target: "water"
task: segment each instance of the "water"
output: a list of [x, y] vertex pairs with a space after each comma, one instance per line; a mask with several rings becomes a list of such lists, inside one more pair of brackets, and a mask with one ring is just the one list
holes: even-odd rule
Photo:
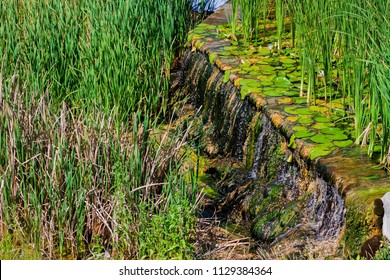
[[[211, 67], [206, 57], [198, 53], [188, 53], [184, 65], [186, 72], [183, 83], [191, 94], [192, 103], [197, 107], [202, 107], [202, 134], [204, 143], [214, 142], [219, 149], [218, 157], [230, 171], [222, 176], [214, 185], [221, 196], [213, 205], [217, 215], [213, 217], [228, 224], [237, 224], [239, 229], [241, 225], [248, 230], [248, 222], [251, 234], [257, 241], [262, 250], [257, 257], [276, 258], [284, 257], [291, 258], [325, 258], [329, 256], [336, 256], [345, 223], [345, 203], [333, 185], [327, 182], [299, 157], [298, 152], [288, 148], [288, 142], [284, 136], [273, 127], [269, 118], [263, 113], [257, 114], [256, 109], [246, 100], [241, 100], [237, 91], [230, 83], [223, 83], [223, 76]], [[244, 168], [248, 153], [252, 152], [253, 160], [251, 166]], [[261, 129], [256, 136], [252, 124], [261, 122]], [[214, 168], [221, 168], [221, 161]], [[229, 166], [232, 160], [237, 163]], [[258, 122], [255, 116], [259, 117]]]
[[254, 180], [258, 179], [257, 178], [257, 174], [261, 157], [262, 156], [261, 152], [263, 147], [264, 138], [267, 132], [269, 131], [270, 127], [270, 123], [269, 121], [265, 121], [266, 119], [265, 115], [263, 118], [263, 128], [258, 137], [255, 149], [255, 155], [254, 160], [250, 174], [250, 178]]
[[227, 0], [192, 0], [192, 8], [194, 11], [201, 12], [205, 11], [209, 12], [213, 12], [223, 5], [229, 1]]

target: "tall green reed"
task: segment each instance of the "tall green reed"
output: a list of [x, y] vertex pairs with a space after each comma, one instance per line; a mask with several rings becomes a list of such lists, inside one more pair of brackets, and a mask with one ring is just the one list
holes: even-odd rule
[[[154, 257], [141, 255], [136, 235], [139, 223], [147, 225], [156, 211], [150, 206], [144, 220], [140, 219], [141, 203], [164, 202], [167, 194], [160, 191], [158, 187], [170, 180], [181, 186], [172, 185], [171, 193], [181, 190], [187, 183], [176, 178], [181, 172], [177, 153], [186, 143], [182, 134], [175, 134], [173, 140], [167, 137], [157, 145], [150, 132], [157, 130], [159, 118], [166, 114], [170, 67], [188, 28], [189, 3], [185, 0], [175, 1], [94, 1], [90, 0], [70, 1], [59, 0], [43, 1], [20, 1], [9, 0], [0, 2], [1, 36], [0, 47], [2, 63], [0, 74], [0, 123], [1, 225], [0, 237], [7, 231], [18, 232], [46, 258], [82, 258], [97, 255], [90, 250], [106, 250], [115, 258]], [[160, 215], [168, 215], [175, 206], [167, 203]], [[183, 196], [183, 207], [190, 209], [193, 201]], [[162, 250], [160, 257], [169, 258]], [[191, 217], [186, 225], [191, 228]]]

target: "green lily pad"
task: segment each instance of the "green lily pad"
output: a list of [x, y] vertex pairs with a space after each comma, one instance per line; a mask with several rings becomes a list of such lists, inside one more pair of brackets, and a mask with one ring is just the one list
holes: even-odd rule
[[228, 80], [229, 82], [229, 79], [231, 71], [229, 70], [227, 70], [226, 72], [225, 70], [223, 82], [226, 83]]
[[278, 99], [278, 104], [289, 104], [293, 103], [293, 99], [289, 97], [285, 97], [285, 98]]
[[315, 106], [310, 106], [310, 108], [309, 106], [310, 110], [317, 112], [321, 112], [322, 113], [328, 111], [329, 109], [325, 107]]
[[273, 85], [273, 82], [269, 81], [260, 81], [260, 84], [263, 86], [269, 86]]
[[317, 117], [314, 119], [318, 122], [325, 123], [329, 123], [330, 121], [327, 117], [321, 116]]
[[225, 51], [234, 51], [238, 49], [238, 47], [236, 46], [227, 46], [223, 48]]
[[270, 51], [269, 49], [265, 47], [262, 47], [257, 49], [257, 54], [263, 56], [270, 55]]
[[326, 138], [328, 137], [322, 134], [316, 134], [316, 135], [310, 138], [310, 140], [316, 143], [322, 144], [329, 143], [330, 143], [330, 139]]
[[242, 86], [254, 87], [258, 87], [260, 85], [258, 80], [250, 79], [243, 79], [239, 81], [239, 84]]
[[319, 146], [310, 148], [310, 159], [313, 160], [316, 158], [323, 156], [329, 155], [333, 150], [331, 149], [326, 148], [328, 147], [322, 147], [321, 145]]
[[209, 56], [209, 60], [213, 65], [217, 56], [217, 53], [211, 53]]
[[295, 122], [300, 118], [295, 116], [289, 116], [291, 117], [287, 117], [286, 119], [291, 122]]
[[339, 134], [344, 132], [339, 128], [335, 127], [329, 127], [321, 129], [321, 133], [328, 134]]
[[295, 136], [298, 138], [307, 138], [312, 136], [316, 134], [315, 132], [307, 130], [303, 130], [301, 131], [295, 132]]
[[335, 141], [333, 142], [335, 146], [336, 145], [338, 147], [344, 148], [352, 145], [353, 143], [353, 141], [351, 140], [347, 140], [345, 141]]
[[277, 76], [274, 74], [272, 75], [260, 75], [256, 77], [261, 81], [266, 81], [268, 82], [274, 80], [274, 78]]
[[264, 95], [272, 97], [278, 97], [283, 96], [282, 92], [280, 91], [269, 89], [270, 90], [265, 90], [263, 93]]
[[307, 103], [307, 99], [306, 98], [296, 97], [298, 98], [294, 98], [296, 104], [302, 104]]
[[293, 84], [287, 79], [289, 78], [283, 77], [277, 77], [272, 81], [274, 82], [276, 86], [281, 87], [289, 87]]
[[297, 148], [297, 145], [295, 141], [296, 137], [295, 134], [293, 134], [290, 139], [289, 142], [288, 148], [289, 147], [295, 149]]
[[288, 91], [284, 91], [284, 95], [287, 96], [291, 97], [295, 97], [299, 96], [299, 92], [292, 90], [286, 90]]
[[280, 58], [280, 62], [284, 64], [292, 64], [296, 63], [296, 61], [292, 59], [288, 58]]
[[275, 73], [275, 68], [273, 66], [266, 64], [268, 65], [263, 65], [262, 64], [261, 69], [263, 72], [267, 71], [271, 71], [269, 72]]
[[246, 95], [250, 93], [261, 93], [261, 89], [256, 87], [243, 86], [240, 90], [242, 95]]
[[289, 114], [295, 114], [295, 115], [299, 113], [296, 112], [298, 108], [294, 107], [287, 107], [283, 109], [285, 110], [284, 111]]
[[307, 127], [301, 126], [294, 126], [293, 129], [295, 131], [304, 131], [308, 129]]
[[334, 125], [331, 123], [317, 123], [313, 126], [313, 128], [320, 130], [328, 128]]
[[327, 137], [332, 140], [346, 140], [348, 139], [348, 135], [347, 137], [344, 133], [337, 133], [335, 134], [328, 134]]
[[296, 113], [300, 115], [313, 115], [313, 111], [309, 110], [311, 109], [305, 108], [300, 108], [296, 110]]
[[227, 51], [221, 51], [223, 52], [218, 52], [218, 55], [223, 56], [230, 56], [231, 54], [231, 52]]
[[301, 118], [300, 118], [298, 122], [301, 124], [310, 124], [314, 121], [309, 117], [303, 117]]

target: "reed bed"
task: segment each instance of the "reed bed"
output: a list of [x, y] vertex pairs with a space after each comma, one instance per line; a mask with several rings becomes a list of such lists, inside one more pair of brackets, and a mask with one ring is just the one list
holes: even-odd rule
[[[343, 117], [352, 119], [355, 127], [355, 143], [367, 147], [367, 152], [371, 156], [379, 152], [381, 163], [385, 166], [390, 167], [390, 94], [390, 61], [389, 57], [390, 43], [390, 21], [388, 16], [390, 12], [390, 0], [361, 1], [355, 0], [329, 1], [283, 0], [267, 1], [261, 0], [247, 1], [235, 0], [237, 6], [241, 7], [243, 15], [242, 22], [243, 34], [243, 40], [259, 39], [249, 37], [246, 33], [254, 31], [254, 25], [249, 25], [249, 17], [257, 20], [264, 14], [272, 15], [275, 10], [278, 46], [282, 47], [281, 41], [292, 36], [292, 46], [296, 47], [300, 56], [302, 73], [301, 96], [306, 96], [309, 104], [315, 103], [318, 98], [326, 100], [331, 106], [334, 100], [341, 101], [344, 105]], [[284, 25], [287, 21], [291, 22], [291, 34], [287, 36]], [[256, 26], [265, 26], [267, 21], [263, 19]], [[249, 6], [258, 8], [253, 11]], [[234, 22], [229, 24], [234, 27]]]
[[58, 259], [62, 258], [81, 259], [123, 258], [184, 259], [191, 258], [193, 253], [191, 238], [194, 227], [195, 201], [195, 180], [191, 180], [191, 170], [183, 170], [182, 164], [187, 144], [187, 133], [179, 127], [162, 132], [158, 124], [170, 115], [167, 108], [170, 67], [187, 32], [190, 8], [187, 0], [125, 1], [59, 0], [37, 1], [4, 0], [0, 4], [0, 51], [1, 55], [0, 92], [0, 246], [1, 258], [27, 258], [25, 247], [34, 252], [33, 258]]

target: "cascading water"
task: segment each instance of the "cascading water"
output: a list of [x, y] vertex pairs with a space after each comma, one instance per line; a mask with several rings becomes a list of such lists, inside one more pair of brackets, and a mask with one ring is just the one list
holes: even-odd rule
[[255, 148], [254, 160], [250, 174], [250, 178], [254, 180], [258, 179], [257, 178], [257, 173], [262, 154], [261, 151], [263, 147], [264, 138], [266, 134], [266, 132], [268, 132], [270, 128], [270, 122], [266, 122], [264, 121], [266, 117], [264, 115], [263, 120], [263, 124], [264, 126], [257, 139], [256, 145]]
[[[345, 207], [344, 202], [333, 185], [327, 182], [300, 158], [298, 154], [288, 148], [288, 142], [285, 136], [275, 129], [267, 115], [258, 111], [247, 99], [241, 100], [238, 90], [230, 83], [223, 82], [223, 75], [209, 64], [208, 60], [203, 54], [188, 52], [183, 61], [183, 85], [179, 90], [190, 95], [190, 101], [195, 107], [202, 108], [201, 117], [203, 121], [201, 128], [204, 143], [213, 141], [218, 148], [218, 156], [224, 158], [227, 164], [233, 160], [239, 163], [215, 185], [221, 196], [215, 208], [226, 221], [235, 221], [247, 225], [249, 220], [251, 233], [260, 245], [258, 257], [277, 258], [322, 258], [338, 255], [338, 246], [345, 223]], [[255, 129], [256, 124], [260, 129]], [[246, 160], [246, 168], [243, 167]]]

